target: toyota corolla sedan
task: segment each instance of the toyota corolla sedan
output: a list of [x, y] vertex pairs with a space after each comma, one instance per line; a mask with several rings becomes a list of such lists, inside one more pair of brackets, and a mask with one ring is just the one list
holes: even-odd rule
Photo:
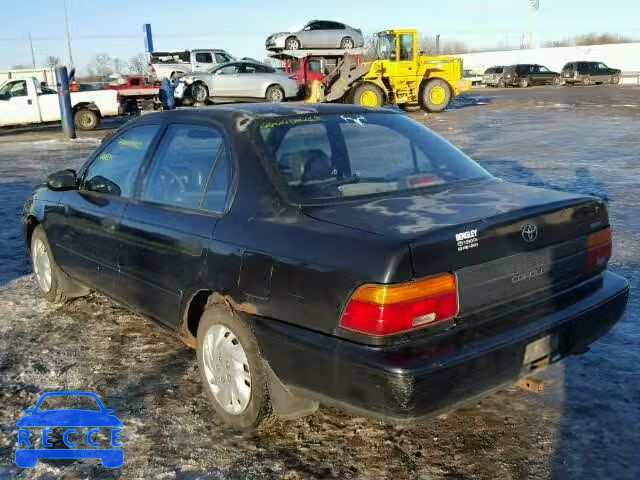
[[266, 65], [252, 61], [238, 61], [217, 66], [207, 73], [192, 74], [181, 77], [180, 81], [174, 93], [175, 97], [179, 100], [189, 98], [197, 102], [203, 103], [211, 98], [233, 100], [262, 99], [269, 102], [280, 102], [297, 97], [299, 92], [299, 87], [296, 76], [275, 69]]
[[309, 414], [321, 403], [400, 422], [422, 419], [510, 384], [570, 355], [582, 353], [620, 319], [628, 300], [627, 280], [607, 270], [613, 237], [605, 204], [598, 198], [518, 185], [495, 178], [450, 143], [399, 111], [330, 104], [312, 106], [260, 104], [171, 111], [143, 116], [126, 124], [98, 148], [78, 171], [64, 170], [54, 174], [25, 202], [24, 231], [40, 293], [49, 301], [59, 303], [95, 290], [172, 330], [194, 347], [204, 388], [221, 420], [243, 430], [264, 426], [271, 418], [289, 419]]

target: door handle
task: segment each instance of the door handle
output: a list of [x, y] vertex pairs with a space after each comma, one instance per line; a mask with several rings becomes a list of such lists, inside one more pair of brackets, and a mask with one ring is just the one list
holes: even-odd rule
[[27, 105], [32, 105], [32, 100], [30, 99], [28, 99], [27, 103], [29, 104]]

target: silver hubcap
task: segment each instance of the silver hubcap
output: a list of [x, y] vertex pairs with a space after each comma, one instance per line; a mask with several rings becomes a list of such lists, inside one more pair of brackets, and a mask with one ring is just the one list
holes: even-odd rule
[[353, 47], [353, 41], [351, 40], [344, 40], [343, 44], [345, 49], [352, 49]]
[[280, 102], [283, 100], [283, 96], [282, 92], [278, 89], [272, 89], [270, 92], [269, 98], [271, 102]]
[[293, 50], [295, 50], [299, 48], [299, 44], [297, 40], [295, 39], [291, 39], [288, 43], [288, 49]]
[[40, 288], [44, 293], [48, 293], [51, 288], [51, 267], [47, 250], [45, 245], [40, 239], [36, 239], [32, 246], [32, 260], [35, 276]]
[[205, 90], [204, 87], [203, 87], [199, 85], [195, 85], [197, 86], [192, 87], [194, 99], [197, 101], [201, 102], [205, 100], [207, 95]]
[[246, 354], [238, 339], [230, 329], [224, 325], [218, 324], [209, 328], [205, 335], [203, 347], [204, 367], [206, 377], [210, 388], [217, 402], [229, 413], [236, 415], [241, 414], [248, 406], [251, 395], [251, 376]]

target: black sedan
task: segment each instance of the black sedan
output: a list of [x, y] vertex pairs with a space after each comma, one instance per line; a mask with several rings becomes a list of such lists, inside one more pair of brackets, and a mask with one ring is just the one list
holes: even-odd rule
[[24, 211], [24, 231], [38, 285], [47, 300], [57, 303], [96, 290], [177, 332], [195, 350], [205, 389], [221, 419], [240, 429], [258, 428], [274, 417], [288, 419], [314, 412], [320, 402], [388, 419], [413, 421], [492, 391], [570, 355], [584, 352], [620, 318], [628, 300], [628, 283], [606, 269], [611, 252], [611, 232], [606, 207], [600, 199], [512, 184], [496, 179], [451, 144], [400, 112], [339, 105], [302, 106], [241, 105], [156, 113], [132, 120], [99, 146], [79, 171], [65, 170], [52, 175], [27, 201]]

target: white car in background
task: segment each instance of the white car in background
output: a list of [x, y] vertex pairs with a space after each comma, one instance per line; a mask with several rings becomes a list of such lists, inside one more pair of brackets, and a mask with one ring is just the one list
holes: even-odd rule
[[296, 77], [263, 64], [250, 61], [239, 61], [228, 63], [214, 68], [207, 73], [188, 75], [181, 77], [174, 94], [178, 100], [191, 99], [196, 102], [203, 103], [209, 99], [218, 98], [243, 100], [248, 99], [261, 99], [271, 102], [281, 102], [298, 96], [299, 88]]
[[354, 28], [339, 22], [320, 20], [313, 20], [305, 25], [300, 31], [294, 32], [282, 32], [271, 35], [266, 40], [265, 45], [267, 50], [276, 51], [320, 48], [335, 49], [339, 48], [348, 50], [364, 46], [364, 38], [360, 29]]

